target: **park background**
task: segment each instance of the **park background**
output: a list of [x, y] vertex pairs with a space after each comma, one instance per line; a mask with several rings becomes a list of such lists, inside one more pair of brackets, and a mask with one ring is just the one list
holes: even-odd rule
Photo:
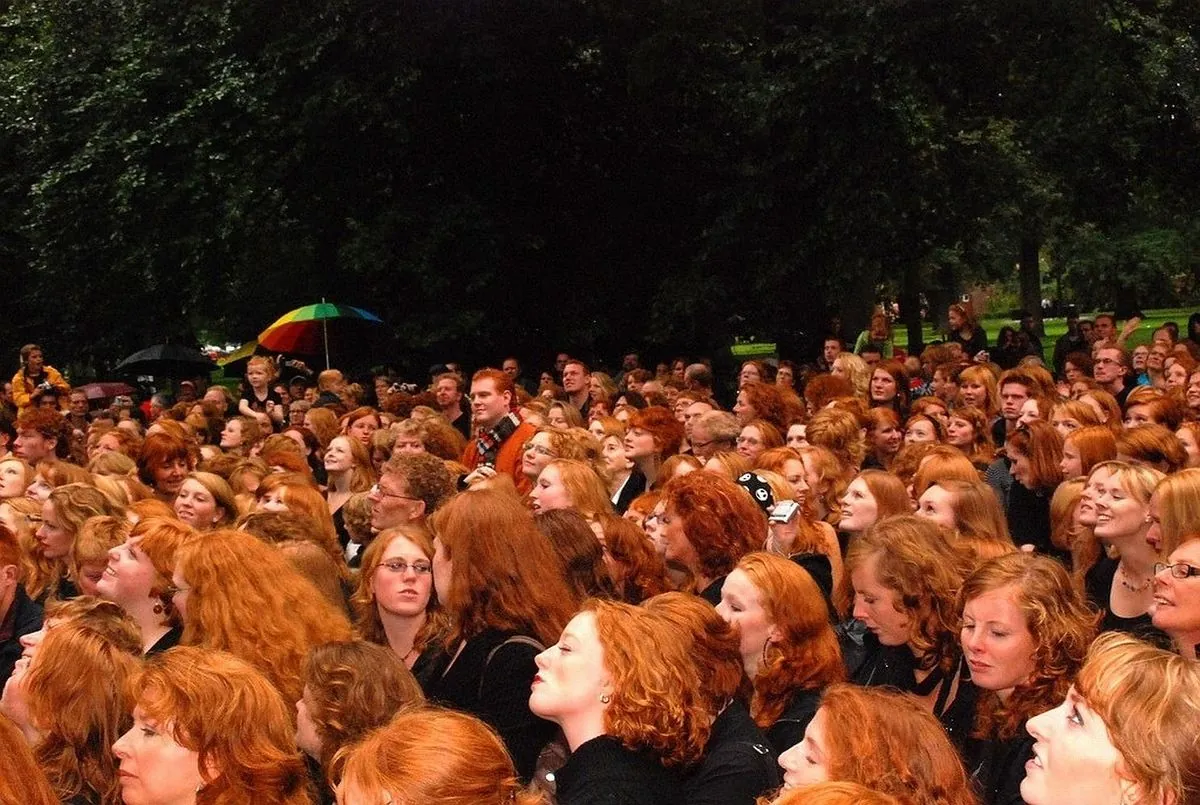
[[427, 366], [431, 358], [493, 363], [509, 352], [540, 363], [556, 350], [611, 361], [629, 347], [657, 356], [726, 353], [735, 339], [772, 340], [785, 357], [806, 357], [834, 315], [852, 337], [878, 300], [898, 300], [908, 341], [923, 331], [914, 314], [923, 301], [936, 316], [963, 293], [988, 292], [990, 317], [1053, 299], [1085, 311], [1177, 307], [1180, 325], [1200, 293], [1196, 188], [1200, 186], [1200, 3], [1165, 0], [914, 1], [568, 0], [397, 2], [215, 0], [171, 5], [143, 0], [10, 0], [0, 5], [0, 293], [5, 306], [0, 355], [33, 340], [82, 377], [103, 375], [123, 356], [148, 344], [247, 340], [288, 309], [323, 298], [376, 311], [389, 326], [350, 348], [365, 360]]

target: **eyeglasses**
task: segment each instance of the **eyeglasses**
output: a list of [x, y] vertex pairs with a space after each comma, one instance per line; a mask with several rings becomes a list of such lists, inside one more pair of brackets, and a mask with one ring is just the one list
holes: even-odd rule
[[430, 562], [418, 561], [411, 563], [401, 559], [394, 559], [382, 561], [378, 567], [385, 568], [395, 574], [404, 574], [411, 568], [414, 573], [419, 576], [424, 575], [428, 575], [433, 571]]
[[691, 444], [692, 448], [696, 448], [703, 449], [707, 447], [712, 444], [714, 440], [709, 440], [700, 442], [692, 441]]
[[1184, 579], [1195, 576], [1200, 576], [1200, 568], [1195, 567], [1183, 562], [1178, 562], [1173, 564], [1157, 563], [1153, 564], [1153, 571], [1156, 576], [1164, 570], [1168, 569], [1173, 577], [1179, 579]]
[[1112, 358], [1104, 357], [1094, 359], [1094, 365], [1102, 365], [1100, 364], [1109, 365], [1116, 365], [1120, 364], [1120, 361]]
[[378, 497], [392, 497], [414, 501], [421, 499], [388, 491], [382, 488], [380, 483], [376, 482], [368, 491], [368, 495], [374, 495]]
[[172, 585], [164, 589], [163, 595], [168, 599], [173, 599], [178, 593], [185, 592], [190, 592], [192, 588], [188, 587], [179, 587]]
[[529, 441], [523, 445], [523, 452], [527, 452], [532, 451], [542, 456], [550, 458], [558, 458], [557, 454], [548, 448]]

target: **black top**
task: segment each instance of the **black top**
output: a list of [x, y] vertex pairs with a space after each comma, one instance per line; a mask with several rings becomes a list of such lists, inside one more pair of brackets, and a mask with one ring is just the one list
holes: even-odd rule
[[259, 399], [253, 389], [248, 386], [240, 398], [240, 400], [245, 400], [252, 411], [260, 413], [267, 413], [267, 403], [270, 402], [282, 408], [283, 404], [281, 395], [272, 387], [268, 387], [266, 395], [263, 398]]
[[41, 628], [43, 620], [43, 607], [29, 598], [22, 585], [17, 584], [13, 602], [0, 625], [0, 691], [11, 675], [16, 661], [20, 658], [23, 649], [19, 641], [20, 637], [37, 631]]
[[948, 341], [958, 343], [961, 345], [966, 356], [969, 360], [973, 360], [975, 355], [979, 352], [988, 349], [988, 338], [986, 332], [980, 327], [976, 325], [969, 339], [963, 337], [959, 331], [955, 331], [949, 335]]
[[411, 669], [412, 674], [426, 695], [431, 696], [430, 692], [433, 686], [445, 671], [450, 658], [443, 645], [437, 641], [433, 641], [423, 650], [414, 663]]
[[1060, 556], [1061, 552], [1056, 550], [1051, 542], [1050, 501], [1054, 489], [1030, 490], [1021, 483], [1014, 480], [1008, 493], [1007, 521], [1012, 540], [1017, 545], [1032, 544], [1038, 553]]
[[682, 803], [680, 781], [677, 774], [664, 768], [652, 755], [627, 749], [613, 736], [600, 736], [584, 743], [575, 750], [556, 774], [557, 805], [674, 805]]
[[687, 805], [754, 805], [757, 798], [778, 787], [781, 783], [776, 754], [742, 702], [735, 700], [715, 719], [704, 757], [683, 782], [683, 802]]
[[426, 689], [428, 698], [445, 706], [474, 715], [496, 729], [512, 756], [518, 774], [525, 782], [532, 778], [540, 750], [553, 738], [556, 726], [535, 716], [529, 709], [531, 685], [536, 672], [534, 658], [543, 649], [529, 643], [509, 639], [516, 637], [515, 633], [489, 629], [469, 639], [443, 675], [431, 681]]
[[174, 627], [169, 630], [145, 652], [146, 657], [156, 654], [164, 652], [179, 645], [182, 634], [182, 627]]
[[776, 754], [780, 755], [803, 740], [805, 730], [819, 707], [822, 692], [818, 690], [799, 690], [794, 693], [791, 701], [776, 721], [767, 731], [768, 738]]
[[614, 508], [618, 515], [624, 515], [632, 501], [646, 490], [646, 477], [636, 466], [633, 467], [629, 476], [618, 492], [613, 502]]
[[802, 568], [810, 575], [821, 591], [832, 618], [835, 611], [832, 601], [833, 583], [832, 566], [828, 557], [823, 554], [806, 553], [792, 554], [789, 559]]
[[715, 607], [720, 604], [721, 598], [721, 594], [726, 575], [722, 575], [709, 584], [699, 595]]
[[1171, 640], [1165, 633], [1153, 626], [1151, 616], [1147, 613], [1131, 618], [1126, 618], [1113, 614], [1110, 609], [1111, 590], [1120, 561], [1103, 556], [1097, 562], [1085, 575], [1085, 591], [1089, 601], [1104, 614], [1099, 627], [1099, 632], [1124, 631], [1160, 647], [1170, 650], [1172, 646]]
[[470, 440], [471, 436], [471, 416], [467, 410], [460, 410], [460, 415], [449, 423], [463, 435], [464, 439]]
[[1025, 805], [1018, 788], [1025, 775], [1024, 765], [1032, 755], [1033, 738], [1022, 730], [1010, 740], [992, 740], [970, 739], [964, 753], [964, 759], [976, 791], [980, 794], [982, 805]]

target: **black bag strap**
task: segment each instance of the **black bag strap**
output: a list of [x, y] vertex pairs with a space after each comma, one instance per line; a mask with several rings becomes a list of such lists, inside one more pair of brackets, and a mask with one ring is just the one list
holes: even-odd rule
[[505, 646], [512, 644], [518, 644], [531, 646], [537, 649], [539, 653], [545, 650], [545, 646], [535, 639], [531, 637], [523, 635], [515, 635], [508, 638], [490, 650], [486, 657], [483, 671], [480, 676], [479, 690], [478, 695], [481, 700], [483, 696], [483, 687], [487, 669], [496, 653]]

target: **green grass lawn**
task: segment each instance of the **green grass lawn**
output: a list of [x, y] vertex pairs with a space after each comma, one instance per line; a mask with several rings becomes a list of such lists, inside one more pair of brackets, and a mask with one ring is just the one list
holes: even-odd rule
[[[1179, 325], [1181, 337], [1186, 336], [1187, 321], [1189, 317], [1198, 308], [1177, 308], [1171, 309], [1145, 310], [1146, 316], [1139, 328], [1130, 338], [1129, 345], [1134, 346], [1149, 342], [1154, 330], [1167, 321], [1174, 321]], [[1066, 320], [1062, 318], [1048, 318], [1044, 320], [1045, 334], [1042, 340], [1047, 363], [1052, 356], [1055, 341], [1066, 332]], [[1003, 318], [985, 318], [981, 323], [989, 338], [989, 344], [994, 345], [996, 337], [1003, 326], [1018, 326], [1019, 320]], [[895, 345], [907, 348], [907, 333], [903, 327], [897, 326], [895, 333]], [[935, 332], [932, 325], [927, 324], [923, 330], [926, 343], [943, 338], [942, 334]], [[1081, 318], [1093, 319], [1098, 312], [1081, 313]], [[1125, 323], [1118, 322], [1118, 330]]]

